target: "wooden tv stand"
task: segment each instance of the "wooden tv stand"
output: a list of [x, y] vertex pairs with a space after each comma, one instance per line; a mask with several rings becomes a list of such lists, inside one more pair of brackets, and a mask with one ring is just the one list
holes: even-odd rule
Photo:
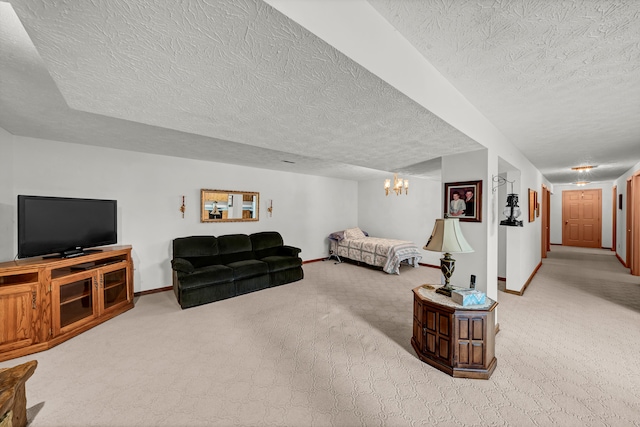
[[0, 362], [48, 349], [128, 310], [133, 308], [133, 266], [130, 246], [103, 247], [99, 252], [72, 258], [58, 258], [52, 259], [34, 258], [0, 263], [0, 348]]

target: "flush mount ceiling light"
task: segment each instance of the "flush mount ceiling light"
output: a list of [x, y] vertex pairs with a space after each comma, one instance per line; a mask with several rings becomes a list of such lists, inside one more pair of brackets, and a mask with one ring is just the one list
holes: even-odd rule
[[572, 167], [571, 170], [579, 172], [583, 172], [588, 171], [592, 169], [597, 167], [598, 166], [590, 165], [584, 165], [582, 166]]
[[591, 183], [588, 181], [580, 181], [573, 183], [578, 186], [586, 186], [584, 185]]

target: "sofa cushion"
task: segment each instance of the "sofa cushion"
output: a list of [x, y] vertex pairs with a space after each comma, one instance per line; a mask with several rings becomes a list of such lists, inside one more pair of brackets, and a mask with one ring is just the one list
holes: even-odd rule
[[213, 265], [220, 265], [222, 264], [219, 254], [214, 256], [209, 256], [191, 257], [187, 260], [197, 269], [208, 266]]
[[251, 241], [248, 235], [240, 234], [233, 234], [231, 235], [226, 235], [218, 237], [218, 246], [220, 255], [221, 263], [226, 265], [233, 262], [254, 259], [254, 255], [252, 251], [252, 246]]
[[217, 256], [219, 252], [217, 238], [213, 236], [191, 236], [189, 237], [177, 238], [173, 240], [173, 258], [185, 258], [198, 257]]
[[200, 268], [189, 274], [185, 273], [178, 273], [178, 277], [180, 281], [180, 286], [184, 289], [194, 289], [220, 283], [232, 282], [234, 280], [233, 269], [222, 265], [212, 265], [210, 266]]
[[260, 275], [265, 275], [269, 273], [269, 271], [267, 263], [257, 260], [244, 260], [240, 261], [236, 261], [225, 265], [233, 270], [233, 276], [234, 280], [248, 278]]
[[292, 268], [300, 267], [302, 265], [302, 261], [299, 257], [281, 256], [271, 256], [260, 259], [268, 265], [269, 272], [273, 272], [280, 271]]
[[262, 232], [251, 234], [250, 237], [253, 251], [257, 259], [261, 259], [270, 256], [279, 255], [279, 250], [283, 245], [283, 240], [279, 232], [272, 231]]

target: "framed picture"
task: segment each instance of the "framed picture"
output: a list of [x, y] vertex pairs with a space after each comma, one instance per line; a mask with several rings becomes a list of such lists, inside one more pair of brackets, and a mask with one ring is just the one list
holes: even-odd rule
[[531, 222], [535, 221], [536, 213], [537, 196], [537, 192], [534, 190], [530, 189], [528, 190], [529, 200], [529, 222]]
[[447, 183], [444, 184], [444, 214], [450, 217], [456, 217], [465, 222], [481, 222], [482, 218], [482, 180], [474, 181]]

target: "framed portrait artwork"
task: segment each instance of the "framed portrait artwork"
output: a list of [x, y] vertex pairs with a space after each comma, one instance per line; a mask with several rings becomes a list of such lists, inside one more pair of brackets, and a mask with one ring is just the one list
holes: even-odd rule
[[444, 214], [450, 217], [456, 217], [465, 222], [482, 222], [482, 180], [477, 181], [444, 183]]

